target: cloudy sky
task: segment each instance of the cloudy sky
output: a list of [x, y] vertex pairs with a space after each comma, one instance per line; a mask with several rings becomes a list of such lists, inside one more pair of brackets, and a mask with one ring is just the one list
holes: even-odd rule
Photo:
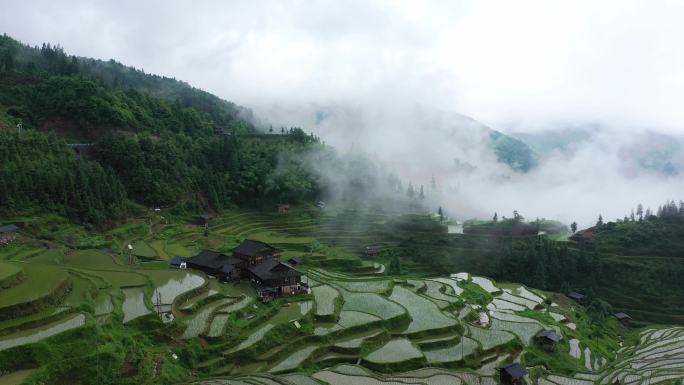
[[[453, 209], [477, 214], [516, 208], [532, 215], [590, 222], [600, 210], [612, 217], [621, 216], [639, 201], [655, 207], [666, 199], [681, 199], [682, 177], [665, 179], [641, 174], [625, 165], [624, 153], [645, 129], [680, 135], [684, 133], [684, 44], [680, 41], [684, 33], [684, 1], [554, 1], [550, 0], [486, 1], [216, 1], [7, 1], [0, 16], [0, 31], [34, 46], [47, 41], [61, 44], [69, 53], [104, 59], [112, 58], [149, 72], [171, 76], [253, 109], [264, 121], [304, 125], [313, 124], [314, 111], [334, 111], [338, 115], [318, 133], [335, 145], [369, 145], [371, 151], [382, 150], [379, 156], [405, 172], [406, 178], [429, 180], [430, 174], [472, 150], [472, 137], [427, 130], [454, 113], [466, 115], [504, 132], [532, 132], [568, 126], [601, 126], [607, 130], [570, 155], [555, 154], [531, 175], [501, 177], [498, 165], [487, 163], [492, 154], [473, 155], [484, 171], [469, 179], [444, 169], [444, 184], [453, 189]], [[620, 189], [619, 196], [606, 197], [603, 192]], [[425, 129], [422, 140], [412, 134]]]
[[148, 71], [175, 77], [247, 106], [317, 102], [322, 104], [383, 98], [399, 98], [469, 115], [496, 128], [533, 130], [570, 121], [604, 122], [627, 127], [646, 126], [666, 130], [684, 131], [684, 109], [678, 105], [684, 98], [684, 25], [681, 21], [684, 5], [681, 1], [485, 1], [247, 1], [22, 1], [3, 1], [5, 12], [0, 13], [0, 29], [27, 43], [58, 42], [69, 52], [105, 59], [112, 58]]

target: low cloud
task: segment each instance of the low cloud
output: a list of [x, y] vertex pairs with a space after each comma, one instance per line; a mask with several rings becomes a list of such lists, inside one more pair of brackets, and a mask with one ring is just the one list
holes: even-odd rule
[[[653, 208], [667, 199], [681, 199], [682, 177], [663, 175], [642, 162], [643, 153], [660, 168], [647, 143], [684, 134], [684, 111], [678, 102], [684, 99], [684, 49], [678, 38], [684, 34], [683, 3], [624, 0], [559, 2], [541, 0], [505, 1], [467, 1], [450, 4], [440, 1], [410, 1], [204, 2], [200, 5], [180, 1], [124, 2], [113, 3], [78, 0], [65, 4], [43, 1], [9, 1], [0, 17], [3, 31], [33, 46], [46, 41], [63, 45], [69, 53], [105, 59], [113, 58], [149, 72], [175, 77], [252, 109], [258, 119], [266, 124], [300, 126], [345, 151], [362, 152], [404, 180], [427, 185], [434, 174], [442, 190], [439, 201], [458, 217], [511, 213], [514, 208], [529, 217], [544, 217], [591, 224], [600, 212], [607, 218], [620, 217], [639, 201]], [[489, 147], [486, 132], [466, 114], [499, 131], [532, 133], [571, 127], [592, 127], [587, 138], [565, 152], [545, 154], [537, 168], [526, 174], [516, 173], [499, 163]], [[673, 152], [672, 159], [681, 163], [681, 152]]]

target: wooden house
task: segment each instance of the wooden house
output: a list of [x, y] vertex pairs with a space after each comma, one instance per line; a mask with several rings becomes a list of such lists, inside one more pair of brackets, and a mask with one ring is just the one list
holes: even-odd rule
[[596, 227], [592, 227], [585, 229], [577, 232], [570, 237], [571, 240], [578, 242], [589, 242], [593, 241], [595, 234]]
[[379, 256], [381, 251], [381, 247], [376, 245], [369, 245], [364, 248], [365, 255], [368, 257], [377, 257]]
[[627, 314], [623, 312], [619, 312], [612, 315], [621, 323], [626, 326], [628, 326], [629, 325], [632, 318]]
[[12, 242], [16, 239], [18, 228], [15, 224], [8, 224], [10, 225], [0, 226], [0, 245], [4, 245], [8, 244]]
[[500, 380], [501, 384], [506, 385], [523, 385], [525, 382], [524, 377], [529, 372], [517, 363], [513, 363], [499, 367]]
[[232, 257], [243, 260], [250, 266], [257, 265], [268, 259], [273, 258], [279, 259], [282, 253], [282, 250], [277, 249], [263, 242], [252, 240], [245, 240], [237, 247], [232, 252]]
[[290, 209], [290, 205], [288, 204], [281, 204], [277, 205], [277, 210], [279, 214], [288, 214]]
[[558, 343], [562, 337], [553, 330], [543, 330], [536, 334], [535, 337], [536, 342], [545, 350], [549, 352], [555, 352]]
[[251, 267], [248, 270], [251, 276], [251, 280], [256, 289], [257, 293], [262, 298], [269, 293], [274, 296], [298, 294], [304, 290], [301, 284], [301, 279], [302, 273], [287, 264], [281, 262], [277, 259], [273, 258]]
[[577, 302], [578, 303], [584, 303], [586, 296], [582, 294], [572, 291], [567, 294], [567, 297]]
[[187, 264], [184, 257], [176, 256], [169, 262], [169, 266], [172, 268], [181, 269], [185, 269], [187, 268]]
[[233, 257], [220, 252], [208, 250], [203, 250], [197, 255], [184, 260], [188, 269], [189, 268], [199, 270], [211, 276], [213, 276], [225, 281], [235, 280], [241, 277], [240, 273], [245, 265], [245, 262], [241, 259]]
[[291, 258], [287, 261], [289, 265], [296, 266], [301, 265], [303, 262], [303, 258], [299, 256], [296, 256]]

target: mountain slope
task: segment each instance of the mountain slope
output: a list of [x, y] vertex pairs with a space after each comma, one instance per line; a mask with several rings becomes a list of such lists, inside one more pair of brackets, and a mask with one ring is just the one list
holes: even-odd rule
[[[219, 210], [237, 205], [261, 205], [283, 200], [294, 202], [313, 198], [318, 190], [314, 176], [303, 167], [300, 155], [317, 147], [318, 139], [297, 128], [282, 130], [280, 135], [260, 135], [246, 119], [250, 111], [178, 81], [144, 73], [117, 63], [67, 56], [61, 48], [44, 45], [41, 49], [25, 46], [3, 35], [0, 39], [0, 160], [0, 178], [7, 193], [3, 197], [2, 213], [8, 216], [42, 211], [61, 213], [78, 222], [98, 223], [122, 217], [127, 197], [134, 202], [150, 206], [173, 206], [194, 211]], [[104, 178], [110, 186], [125, 186], [125, 192], [107, 199], [99, 189]], [[86, 145], [79, 155], [82, 161], [76, 162], [74, 150], [66, 148], [66, 142]], [[52, 169], [44, 167], [53, 161], [52, 154], [59, 154], [59, 160]], [[104, 210], [111, 205], [117, 210]]]
[[[49, 88], [39, 90], [45, 93], [52, 87], [63, 87], [59, 96], [72, 102], [62, 107], [79, 108], [81, 115], [94, 112], [108, 104], [114, 111], [106, 111], [102, 121], [83, 119], [76, 122], [81, 126], [85, 123], [98, 124], [107, 123], [118, 128], [137, 128], [131, 118], [135, 118], [139, 124], [151, 124], [155, 120], [171, 119], [178, 126], [188, 126], [189, 131], [203, 129], [204, 133], [210, 134], [214, 126], [247, 132], [254, 129], [247, 119], [251, 118], [251, 111], [177, 80], [150, 74], [121, 64], [113, 60], [104, 61], [67, 55], [61, 47], [44, 44], [41, 48], [24, 45], [5, 35], [0, 38], [0, 72], [7, 74], [17, 72], [22, 75], [5, 77], [3, 85], [5, 92], [0, 102], [11, 115], [39, 128], [56, 115], [54, 111], [23, 109], [25, 103], [20, 102], [14, 103], [10, 96], [22, 96], [23, 87]], [[106, 98], [102, 93], [102, 88], [112, 92]], [[145, 120], [141, 113], [149, 111], [149, 119]], [[37, 105], [44, 100], [36, 100]]]

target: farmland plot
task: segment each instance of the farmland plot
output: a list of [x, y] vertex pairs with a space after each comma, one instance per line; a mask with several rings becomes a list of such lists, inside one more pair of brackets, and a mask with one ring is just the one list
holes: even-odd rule
[[498, 298], [498, 299], [516, 304], [522, 306], [526, 307], [529, 309], [534, 309], [538, 304], [537, 302], [520, 297], [512, 295], [507, 292], [503, 292]]
[[379, 364], [399, 363], [422, 358], [423, 356], [422, 352], [407, 339], [403, 338], [391, 340], [378, 349], [372, 352], [368, 356], [364, 357], [366, 361]]
[[316, 305], [316, 316], [323, 316], [325, 317], [334, 315], [335, 311], [335, 303], [340, 294], [337, 290], [327, 285], [323, 285], [312, 288], [312, 292], [314, 296], [314, 300]]
[[332, 285], [340, 287], [346, 290], [354, 292], [373, 293], [382, 293], [388, 290], [390, 286], [391, 281], [387, 280], [369, 280], [367, 281], [335, 281], [331, 282]]
[[343, 330], [349, 328], [365, 325], [381, 321], [381, 319], [372, 315], [365, 313], [354, 311], [345, 311], [340, 311], [340, 317], [338, 323], [331, 326], [324, 326], [326, 327], [319, 326], [314, 329], [314, 334], [320, 336]]
[[507, 343], [515, 339], [515, 335], [509, 332], [499, 330], [483, 329], [469, 325], [468, 329], [470, 337], [480, 343], [482, 350], [486, 351]]
[[479, 347], [476, 341], [467, 337], [462, 337], [461, 341], [457, 345], [433, 350], [425, 350], [423, 351], [428, 363], [440, 363], [457, 362], [461, 360], [465, 357], [471, 354]]
[[256, 330], [254, 333], [250, 334], [248, 338], [242, 342], [236, 347], [228, 351], [231, 353], [242, 350], [248, 348], [252, 346], [258, 342], [265, 336], [267, 332], [271, 330], [275, 325], [268, 323]]
[[447, 306], [452, 303], [454, 303], [459, 299], [454, 295], [445, 294], [445, 293], [441, 291], [446, 289], [451, 290], [451, 286], [445, 285], [444, 283], [432, 280], [425, 280], [426, 290], [425, 295], [433, 299], [438, 300], [435, 302], [442, 302], [446, 305], [440, 305], [440, 308], [443, 308]]
[[185, 272], [175, 273], [166, 277], [158, 277], [160, 282], [154, 291], [151, 300], [152, 303], [156, 304], [158, 299], [160, 299], [162, 304], [172, 304], [175, 299], [181, 294], [193, 290], [202, 286], [205, 282], [204, 278], [194, 273], [189, 272]]
[[443, 283], [451, 287], [453, 294], [457, 296], [461, 294], [464, 290], [459, 286], [458, 285], [456, 280], [449, 278], [434, 278], [431, 280]]
[[129, 289], [122, 289], [125, 296], [125, 299], [122, 305], [122, 309], [124, 314], [123, 322], [126, 323], [141, 316], [151, 313], [150, 309], [145, 304], [144, 288], [127, 288]]
[[235, 302], [235, 298], [224, 298], [213, 302], [199, 310], [197, 314], [190, 318], [186, 322], [186, 329], [181, 338], [190, 338], [195, 337], [203, 333], [208, 327], [207, 323], [212, 314], [220, 307]]
[[391, 300], [400, 304], [406, 308], [412, 320], [408, 327], [403, 333], [410, 334], [422, 332], [433, 329], [441, 329], [455, 326], [458, 322], [453, 318], [447, 316], [431, 301], [409, 290], [396, 285], [390, 297]]
[[501, 289], [500, 289], [494, 285], [493, 281], [487, 278], [475, 276], [474, 275], [471, 279], [472, 282], [480, 286], [481, 288], [490, 293], [496, 293], [501, 292]]
[[2, 337], [0, 337], [0, 351], [14, 347], [34, 343], [72, 329], [84, 326], [86, 318], [83, 314], [77, 314], [65, 320], [62, 320], [46, 325], [37, 328], [25, 330], [21, 332]]
[[491, 303], [487, 305], [487, 308], [491, 310], [502, 310], [521, 311], [525, 310], [525, 307], [521, 305], [503, 300], [496, 297]]
[[518, 322], [504, 321], [497, 319], [492, 319], [491, 325], [491, 329], [496, 330], [507, 331], [512, 333], [519, 337], [524, 346], [528, 346], [533, 336], [544, 328], [538, 323], [534, 322]]
[[368, 313], [383, 319], [387, 320], [395, 318], [405, 313], [406, 311], [402, 306], [380, 295], [373, 293], [359, 293], [343, 292], [344, 303], [343, 310], [348, 311], [354, 311]]
[[286, 358], [282, 361], [270, 369], [269, 372], [274, 373], [289, 371], [296, 369], [313, 354], [313, 352], [319, 348], [318, 346], [307, 346], [291, 354]]

